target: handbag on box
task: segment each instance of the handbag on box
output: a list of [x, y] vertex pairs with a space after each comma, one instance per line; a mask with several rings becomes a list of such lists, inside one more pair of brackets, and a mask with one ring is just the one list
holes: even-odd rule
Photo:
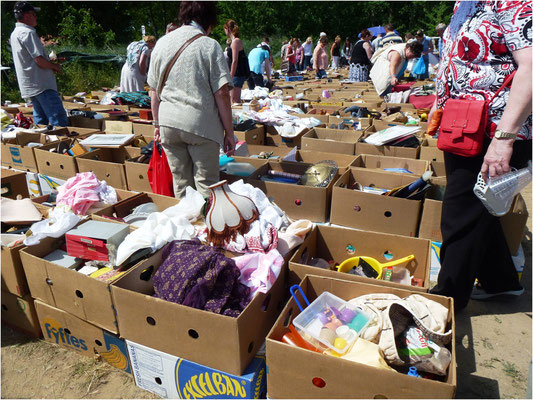
[[[513, 78], [516, 71], [513, 71], [505, 80], [503, 84], [490, 100], [481, 100], [451, 99], [448, 86], [446, 84], [446, 96], [448, 97], [443, 108], [437, 145], [440, 150], [466, 157], [474, 157], [481, 154], [485, 137], [487, 131], [489, 106], [493, 99], [497, 97], [502, 90], [509, 85]], [[446, 72], [446, 76], [448, 75], [451, 59]], [[453, 54], [453, 46], [451, 53]]]

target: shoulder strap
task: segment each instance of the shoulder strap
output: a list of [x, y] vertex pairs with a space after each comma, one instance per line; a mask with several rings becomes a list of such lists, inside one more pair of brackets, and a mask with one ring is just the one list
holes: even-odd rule
[[513, 79], [516, 72], [516, 70], [506, 77], [502, 85], [495, 93], [489, 101], [490, 104], [499, 94], [504, 88], [510, 85]]
[[185, 42], [170, 61], [167, 66], [164, 74], [159, 85], [157, 93], [159, 98], [160, 98], [163, 89], [166, 83], [170, 71], [177, 60], [181, 54], [191, 43], [197, 39], [202, 36], [205, 36], [201, 33], [195, 35]]

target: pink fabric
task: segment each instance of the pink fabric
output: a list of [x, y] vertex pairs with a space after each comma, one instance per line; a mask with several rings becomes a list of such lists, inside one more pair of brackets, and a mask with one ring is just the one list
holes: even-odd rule
[[75, 177], [69, 178], [64, 185], [58, 187], [57, 204], [65, 204], [71, 207], [75, 214], [84, 215], [92, 204], [101, 201], [97, 190], [102, 186], [100, 182], [92, 172], [84, 172], [82, 173], [77, 173]]
[[239, 278], [239, 282], [250, 288], [250, 300], [258, 293], [267, 293], [275, 282], [279, 275], [284, 262], [283, 258], [277, 250], [274, 249], [265, 254], [261, 253], [250, 253], [234, 258], [233, 259], [240, 270], [241, 274]]
[[436, 95], [418, 96], [414, 95], [410, 95], [409, 98], [409, 103], [413, 104], [417, 109], [422, 108], [431, 108], [433, 104], [435, 101]]
[[414, 86], [415, 82], [405, 82], [407, 83], [396, 84], [398, 85], [393, 86], [392, 91], [393, 92], [402, 92], [410, 89], [413, 84]]

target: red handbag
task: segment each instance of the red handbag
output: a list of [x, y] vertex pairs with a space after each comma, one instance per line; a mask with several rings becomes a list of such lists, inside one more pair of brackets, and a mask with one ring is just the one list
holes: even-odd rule
[[161, 155], [157, 148], [158, 142], [154, 141], [153, 150], [147, 173], [149, 182], [152, 189], [153, 193], [167, 196], [174, 197], [173, 182], [173, 178], [164, 149], [161, 146]]
[[[440, 124], [439, 134], [437, 143], [437, 147], [441, 150], [465, 157], [474, 157], [482, 153], [484, 141], [488, 128], [488, 116], [489, 106], [492, 101], [505, 87], [509, 85], [517, 71], [513, 71], [505, 80], [503, 84], [490, 100], [477, 100], [455, 99], [450, 98], [448, 85], [446, 85], [446, 95], [448, 98], [445, 103]], [[451, 59], [455, 46], [455, 42], [450, 53], [450, 59], [445, 76], [448, 75]]]
[[[492, 101], [512, 80], [516, 71], [513, 71], [505, 80], [502, 86], [489, 101], [457, 99], [449, 98], [446, 102], [443, 111], [437, 144], [437, 147], [441, 150], [466, 157], [474, 157], [482, 153], [485, 136], [488, 130], [488, 116], [489, 106]], [[447, 91], [449, 97], [449, 90], [446, 85]]]

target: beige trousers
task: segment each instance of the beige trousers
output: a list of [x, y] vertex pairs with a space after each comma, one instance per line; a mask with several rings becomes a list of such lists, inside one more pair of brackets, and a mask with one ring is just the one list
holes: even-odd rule
[[176, 198], [181, 198], [185, 196], [186, 187], [190, 186], [196, 190], [205, 197], [209, 196], [208, 186], [215, 184], [219, 181], [219, 144], [214, 141], [174, 128], [160, 126], [161, 145], [166, 153], [171, 171], [173, 175], [174, 190]]

